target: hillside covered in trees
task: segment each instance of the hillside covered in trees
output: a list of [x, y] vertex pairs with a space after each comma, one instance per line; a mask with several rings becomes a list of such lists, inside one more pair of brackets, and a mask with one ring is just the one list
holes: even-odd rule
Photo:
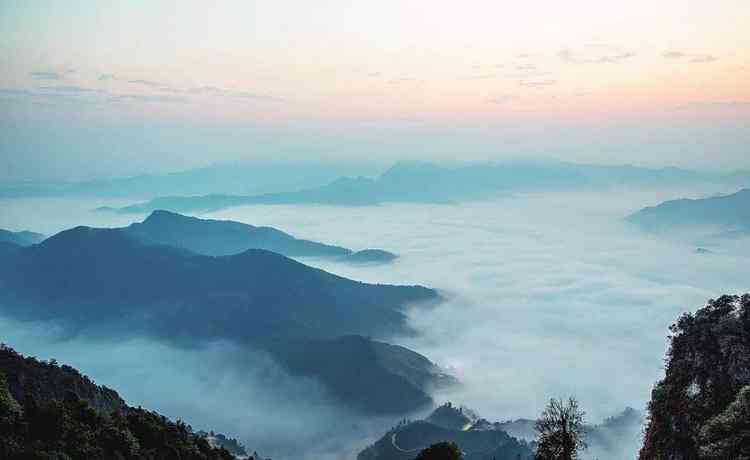
[[712, 301], [693, 314], [683, 314], [672, 327], [671, 345], [667, 355], [666, 375], [654, 388], [649, 406], [649, 417], [643, 446], [640, 452], [640, 460], [673, 459], [678, 460], [709, 459], [750, 459], [750, 294], [740, 296], [724, 296]]
[[357, 460], [411, 460], [415, 458], [428, 459], [443, 459], [443, 449], [430, 449], [433, 445], [447, 442], [455, 444], [466, 460], [477, 460], [493, 458], [497, 460], [529, 460], [533, 458], [533, 446], [524, 441], [520, 441], [502, 430], [486, 421], [478, 419], [472, 412], [448, 403], [437, 409], [425, 419], [413, 421], [404, 420], [389, 431], [373, 444], [358, 454]]
[[0, 458], [11, 460], [47, 459], [64, 460], [109, 460], [113, 459], [164, 460], [228, 460], [236, 458], [228, 450], [211, 441], [211, 437], [195, 433], [190, 426], [178, 420], [174, 422], [155, 412], [128, 406], [114, 390], [99, 386], [70, 366], [60, 366], [53, 360], [47, 362], [23, 356], [3, 344], [0, 348]]

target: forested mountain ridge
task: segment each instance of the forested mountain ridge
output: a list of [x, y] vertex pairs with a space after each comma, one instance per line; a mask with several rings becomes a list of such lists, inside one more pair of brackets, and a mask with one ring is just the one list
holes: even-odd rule
[[724, 296], [710, 302], [696, 312], [683, 314], [671, 328], [671, 342], [667, 357], [665, 377], [653, 388], [644, 443], [639, 456], [641, 460], [673, 459], [678, 460], [709, 459], [737, 459], [750, 458], [750, 295]]
[[[403, 413], [423, 408], [432, 402], [427, 389], [447, 380], [436, 366], [420, 355], [418, 360], [402, 360], [400, 347], [389, 348], [368, 338], [412, 333], [402, 309], [408, 303], [438, 301], [440, 296], [434, 290], [418, 286], [375, 285], [353, 281], [306, 265], [272, 252], [252, 249], [232, 256], [202, 256], [181, 248], [150, 244], [122, 229], [101, 229], [78, 227], [52, 236], [40, 244], [25, 248], [11, 247], [0, 261], [0, 301], [5, 315], [21, 320], [54, 320], [73, 332], [92, 330], [126, 336], [149, 336], [188, 348], [219, 340], [226, 340], [252, 350], [268, 352], [291, 372], [320, 380], [331, 390], [331, 397], [364, 412]], [[294, 365], [299, 343], [306, 340], [309, 344], [303, 351], [317, 354], [327, 366], [315, 367]], [[361, 336], [361, 347], [350, 348], [339, 336]], [[378, 379], [388, 381], [389, 385], [376, 385]], [[365, 373], [374, 379], [360, 379]]]
[[193, 432], [192, 428], [181, 421], [173, 422], [155, 412], [128, 406], [114, 390], [98, 386], [71, 366], [60, 366], [54, 361], [40, 361], [22, 356], [3, 344], [0, 348], [0, 458], [11, 460], [43, 459], [106, 460], [116, 459], [135, 460], [187, 459], [198, 460], [228, 460], [236, 458], [224, 448], [211, 446], [207, 438]]

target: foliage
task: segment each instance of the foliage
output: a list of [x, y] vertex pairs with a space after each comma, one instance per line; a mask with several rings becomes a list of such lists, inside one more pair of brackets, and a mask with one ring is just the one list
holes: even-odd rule
[[459, 460], [463, 458], [463, 456], [456, 443], [450, 442], [441, 442], [432, 445], [426, 448], [419, 453], [415, 460]]
[[0, 417], [10, 417], [20, 412], [20, 406], [13, 396], [10, 394], [4, 373], [0, 371]]
[[734, 449], [736, 443], [746, 442], [747, 433], [731, 433], [743, 425], [737, 415], [747, 410], [747, 395], [739, 391], [750, 383], [750, 294], [741, 296], [723, 296], [710, 302], [695, 313], [682, 315], [671, 328], [671, 344], [668, 352], [665, 377], [654, 387], [649, 405], [649, 418], [643, 446], [640, 453], [640, 460], [672, 459], [689, 460], [707, 458], [743, 458], [716, 454], [712, 449]]
[[538, 446], [536, 456], [536, 460], [573, 460], [579, 458], [579, 452], [587, 447], [584, 438], [584, 413], [580, 408], [576, 399], [571, 397], [566, 402], [561, 399], [551, 399], [549, 403], [537, 421], [535, 427], [538, 434]]
[[[226, 449], [211, 447], [204, 437], [194, 434], [191, 427], [181, 422], [172, 422], [157, 413], [124, 405], [110, 414], [97, 411], [74, 391], [66, 389], [62, 398], [56, 398], [57, 393], [49, 388], [51, 382], [61, 381], [52, 374], [61, 373], [70, 379], [72, 368], [59, 367], [53, 362], [41, 362], [20, 356], [8, 347], [3, 346], [0, 371], [17, 373], [23, 372], [25, 386], [15, 385], [16, 391], [23, 391], [22, 398], [14, 397], [4, 375], [0, 374], [0, 458], [10, 460], [40, 459], [79, 460], [113, 459], [118, 460], [229, 460], [234, 458]], [[30, 390], [42, 386], [48, 387], [41, 393]], [[78, 387], [83, 390], [83, 377], [76, 372], [81, 378]], [[44, 382], [40, 381], [41, 376], [50, 380]], [[93, 394], [90, 390], [81, 392]], [[96, 387], [103, 391], [114, 392]]]
[[701, 430], [699, 446], [700, 454], [705, 459], [727, 459], [746, 460], [750, 459], [750, 385], [742, 388], [737, 397], [723, 412], [707, 421]]

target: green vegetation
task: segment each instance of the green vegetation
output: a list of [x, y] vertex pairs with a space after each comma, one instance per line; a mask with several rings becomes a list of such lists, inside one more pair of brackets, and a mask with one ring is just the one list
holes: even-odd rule
[[731, 404], [720, 414], [710, 419], [703, 427], [700, 434], [700, 455], [707, 459], [724, 459], [731, 458], [741, 460], [750, 459], [750, 384], [741, 389], [735, 401]]
[[[357, 460], [413, 460], [418, 453], [422, 451], [420, 458], [433, 458], [437, 459], [460, 458], [467, 460], [531, 460], [534, 454], [532, 446], [522, 440], [518, 440], [502, 430], [499, 426], [477, 416], [471, 411], [448, 403], [436, 409], [430, 416], [422, 420], [403, 420], [373, 444], [358, 454]], [[454, 445], [462, 457], [440, 456], [449, 452], [448, 445]]]
[[750, 459], [750, 355], [750, 294], [740, 296], [723, 296], [710, 302], [694, 314], [683, 314], [671, 328], [672, 336], [667, 358], [666, 376], [654, 388], [649, 406], [649, 419], [644, 442], [640, 455], [641, 460], [673, 458], [686, 459]]
[[456, 444], [452, 442], [441, 442], [432, 445], [429, 447], [421, 451], [415, 460], [460, 460], [464, 457]]
[[112, 460], [229, 460], [235, 458], [227, 449], [213, 447], [205, 437], [195, 434], [190, 426], [180, 421], [172, 422], [157, 413], [124, 405], [117, 407], [110, 413], [95, 410], [89, 402], [72, 389], [65, 390], [62, 398], [56, 398], [51, 385], [79, 388], [82, 394], [94, 396], [113, 391], [98, 387], [66, 366], [60, 367], [55, 362], [41, 362], [31, 358], [24, 358], [9, 347], [3, 346], [0, 350], [1, 359], [0, 376], [0, 458], [10, 460]]

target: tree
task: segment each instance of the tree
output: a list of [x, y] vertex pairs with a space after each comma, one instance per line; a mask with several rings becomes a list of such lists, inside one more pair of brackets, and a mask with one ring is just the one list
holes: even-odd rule
[[570, 397], [567, 402], [560, 399], [551, 399], [549, 403], [536, 423], [535, 428], [538, 433], [538, 446], [535, 460], [574, 460], [579, 458], [579, 452], [587, 447], [584, 438], [584, 413], [580, 408], [576, 398]]
[[735, 401], [726, 408], [723, 412], [707, 421], [702, 428], [700, 434], [700, 451], [702, 458], [711, 459], [731, 459], [746, 460], [750, 459], [750, 384], [740, 390]]
[[20, 412], [20, 406], [10, 393], [4, 373], [0, 372], [0, 418], [10, 418]]
[[415, 460], [461, 460], [463, 457], [462, 453], [456, 444], [452, 442], [441, 442], [432, 445], [419, 453]]

